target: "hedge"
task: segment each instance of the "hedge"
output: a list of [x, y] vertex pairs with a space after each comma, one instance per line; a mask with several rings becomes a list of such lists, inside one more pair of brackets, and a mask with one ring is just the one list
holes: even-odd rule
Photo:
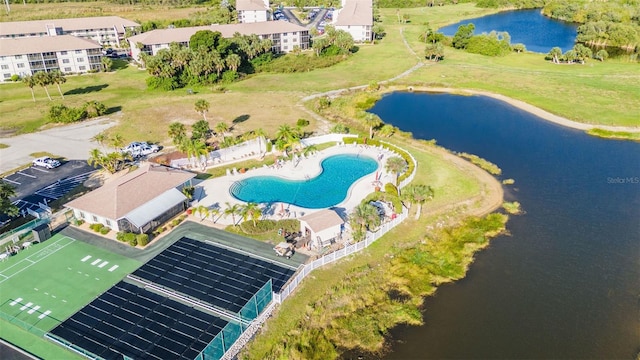
[[398, 179], [398, 183], [400, 183], [412, 174], [415, 168], [415, 164], [411, 156], [404, 150], [394, 145], [387, 143], [383, 143], [380, 141], [375, 139], [363, 138], [346, 137], [342, 140], [346, 144], [351, 144], [355, 143], [360, 144], [364, 144], [364, 139], [366, 139], [366, 145], [368, 145], [376, 147], [381, 145], [393, 151], [403, 158], [408, 164], [407, 169], [404, 173], [400, 175]]
[[141, 246], [145, 246], [148, 244], [149, 240], [149, 238], [147, 234], [138, 234], [136, 238], [137, 238], [137, 244]]

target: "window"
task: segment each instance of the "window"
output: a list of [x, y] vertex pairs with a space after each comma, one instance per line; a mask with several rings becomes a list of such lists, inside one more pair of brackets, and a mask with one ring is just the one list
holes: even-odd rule
[[80, 218], [85, 219], [85, 215], [84, 212], [79, 212], [79, 214]]
[[64, 69], [65, 73], [66, 71], [67, 73], [72, 71], [72, 68], [70, 67], [65, 67]]
[[69, 53], [66, 51], [61, 51], [60, 55], [61, 54], [62, 55], [66, 55]]
[[97, 216], [93, 215], [92, 214], [92, 219], [94, 222], [98, 222], [98, 220]]
[[113, 226], [112, 225], [110, 220], [106, 219], [105, 220], [105, 224], [109, 227]]
[[86, 66], [79, 66], [79, 70], [81, 71], [85, 71], [86, 70]]
[[1, 64], [1, 69], [4, 70], [8, 70], [9, 68], [9, 66], [4, 64], [2, 66]]
[[78, 54], [82, 54], [82, 50], [75, 50], [75, 53]]
[[22, 59], [22, 55], [15, 55], [15, 59], [20, 60], [18, 59]]
[[18, 63], [17, 66], [17, 68], [24, 68], [24, 65], [26, 64], [22, 63]]
[[6, 74], [3, 74], [4, 79], [9, 79], [11, 76], [12, 75], [8, 73], [4, 73]]
[[67, 64], [71, 61], [69, 59], [63, 59], [63, 64]]
[[80, 57], [75, 59], [77, 60], [75, 61], [80, 62], [84, 62], [84, 58]]
[[298, 39], [297, 38], [293, 38], [293, 42], [297, 42]]
[[283, 39], [283, 43], [287, 43], [288, 41], [288, 39]]

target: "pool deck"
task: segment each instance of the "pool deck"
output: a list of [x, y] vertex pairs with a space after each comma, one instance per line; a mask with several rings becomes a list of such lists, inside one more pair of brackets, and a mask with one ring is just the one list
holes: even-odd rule
[[[374, 184], [376, 173], [382, 173], [380, 180], [382, 184], [395, 181], [395, 176], [386, 172], [385, 167], [387, 159], [393, 156], [398, 156], [394, 152], [376, 147], [365, 145], [347, 144], [349, 145], [339, 145], [326, 149], [306, 158], [301, 158], [297, 164], [292, 161], [287, 162], [279, 168], [272, 166], [266, 166], [249, 170], [244, 173], [236, 173], [221, 177], [205, 180], [196, 185], [198, 189], [194, 195], [196, 201], [195, 206], [204, 206], [210, 208], [219, 208], [222, 212], [227, 207], [226, 203], [243, 205], [247, 204], [237, 199], [231, 195], [230, 188], [234, 182], [255, 176], [275, 176], [291, 180], [303, 180], [314, 177], [320, 174], [322, 170], [320, 164], [322, 160], [330, 156], [341, 154], [356, 154], [370, 157], [378, 162], [378, 170], [365, 176], [354, 183], [349, 190], [346, 199], [333, 207], [340, 215], [345, 216], [366, 196], [374, 191]], [[263, 209], [263, 219], [270, 219], [279, 220], [285, 218], [297, 218], [323, 209], [310, 209], [284, 203], [272, 203]], [[223, 215], [215, 222], [220, 225], [232, 225], [232, 217]], [[236, 215], [236, 221], [241, 221], [240, 217]], [[377, 159], [382, 154], [382, 160]], [[282, 209], [288, 210], [283, 213]]]

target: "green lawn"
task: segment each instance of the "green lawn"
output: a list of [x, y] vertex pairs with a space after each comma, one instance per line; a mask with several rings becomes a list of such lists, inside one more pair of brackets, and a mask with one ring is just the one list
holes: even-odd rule
[[[0, 263], [0, 311], [3, 319], [0, 325], [0, 336], [8, 339], [17, 345], [32, 348], [31, 344], [35, 340], [20, 328], [25, 328], [38, 335], [49, 331], [141, 265], [138, 262], [62, 235], [58, 235], [40, 244], [36, 244], [14, 256]], [[14, 325], [8, 325], [7, 320]]]

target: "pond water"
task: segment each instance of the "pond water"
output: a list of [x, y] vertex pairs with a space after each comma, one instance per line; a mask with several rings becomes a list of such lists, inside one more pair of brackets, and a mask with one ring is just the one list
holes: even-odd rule
[[475, 34], [489, 33], [492, 31], [507, 32], [511, 35], [511, 44], [521, 43], [525, 45], [528, 51], [543, 53], [548, 53], [550, 49], [556, 46], [560, 47], [564, 52], [572, 48], [575, 42], [577, 31], [577, 24], [569, 23], [549, 18], [542, 15], [540, 9], [535, 9], [531, 10], [520, 10], [503, 12], [478, 18], [464, 20], [460, 22], [439, 29], [438, 31], [448, 36], [453, 36], [460, 25], [465, 25], [469, 23], [473, 23], [475, 27]]
[[632, 359], [640, 348], [640, 329], [638, 317], [638, 304], [640, 293], [640, 143], [599, 139], [543, 120], [489, 97], [418, 93], [393, 93], [382, 98], [371, 111], [390, 123], [420, 139], [437, 139], [438, 144], [452, 150], [476, 154], [502, 167], [504, 179], [515, 178], [515, 185], [504, 186], [506, 200], [520, 202], [526, 214], [512, 217], [507, 225], [511, 235], [494, 238], [490, 247], [478, 254], [465, 279], [441, 287], [435, 295], [425, 300], [424, 327], [401, 326], [392, 331], [392, 350], [384, 359], [458, 359], [569, 358]]

